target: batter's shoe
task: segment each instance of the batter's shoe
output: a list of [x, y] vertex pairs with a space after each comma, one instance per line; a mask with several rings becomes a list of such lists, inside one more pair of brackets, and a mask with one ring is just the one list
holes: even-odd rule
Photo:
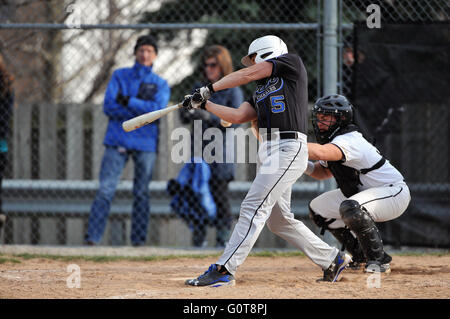
[[230, 286], [235, 286], [235, 280], [234, 276], [228, 273], [224, 274], [218, 271], [218, 264], [212, 264], [209, 268], [204, 274], [199, 276], [198, 278], [186, 280], [185, 284], [192, 286], [203, 286], [203, 287], [207, 286], [211, 287]]
[[331, 264], [328, 269], [324, 270], [324, 274], [322, 279], [318, 281], [337, 282], [341, 273], [352, 260], [351, 256], [348, 254], [339, 252], [335, 259], [334, 260]]

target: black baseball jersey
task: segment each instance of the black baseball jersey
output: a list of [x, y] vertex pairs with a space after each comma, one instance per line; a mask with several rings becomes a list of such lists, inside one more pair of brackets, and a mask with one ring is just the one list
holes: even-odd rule
[[259, 128], [266, 128], [268, 133], [275, 128], [281, 131], [298, 131], [305, 134], [307, 133], [307, 116], [308, 112], [307, 103], [308, 99], [307, 82], [307, 73], [301, 58], [295, 54], [286, 54], [266, 61], [273, 63], [273, 69], [270, 77], [258, 81], [256, 90], [251, 98], [247, 100], [257, 111], [258, 123]]

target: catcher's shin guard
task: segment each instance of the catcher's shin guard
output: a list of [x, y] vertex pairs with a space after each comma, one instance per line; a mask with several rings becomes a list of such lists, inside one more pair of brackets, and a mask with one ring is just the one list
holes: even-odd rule
[[341, 217], [348, 228], [355, 233], [357, 237], [365, 256], [368, 261], [379, 263], [381, 262], [384, 256], [383, 245], [382, 240], [375, 223], [364, 208], [362, 208], [356, 200], [344, 200], [341, 204], [339, 209]]
[[355, 238], [348, 228], [339, 228], [335, 229], [329, 228], [329, 225], [337, 219], [327, 219], [316, 213], [312, 209], [309, 205], [309, 216], [312, 221], [321, 229], [321, 235], [324, 235], [325, 230], [329, 230], [334, 237], [343, 245], [341, 250], [347, 250], [352, 256], [353, 262], [360, 263], [365, 262], [365, 257], [363, 251], [362, 251], [357, 238]]

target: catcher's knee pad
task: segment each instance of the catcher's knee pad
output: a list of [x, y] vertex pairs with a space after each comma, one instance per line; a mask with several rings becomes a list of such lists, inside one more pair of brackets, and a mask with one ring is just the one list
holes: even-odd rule
[[309, 217], [321, 230], [320, 234], [322, 235], [326, 232], [324, 231], [328, 229], [328, 225], [332, 223], [337, 219], [332, 219], [328, 220], [315, 212], [314, 211], [311, 206], [310, 204], [309, 206]]
[[364, 209], [360, 205], [357, 201], [353, 200], [345, 200], [340, 204], [339, 210], [341, 217], [347, 227], [354, 232], [358, 232], [366, 229], [371, 227], [374, 223], [372, 219]]
[[364, 254], [369, 261], [381, 261], [384, 255], [382, 240], [375, 223], [366, 210], [355, 200], [346, 200], [341, 203], [339, 210], [342, 219], [347, 227], [356, 234]]

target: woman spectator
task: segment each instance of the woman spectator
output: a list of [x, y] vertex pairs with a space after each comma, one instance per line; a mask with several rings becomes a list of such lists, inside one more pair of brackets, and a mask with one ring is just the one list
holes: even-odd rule
[[[189, 111], [181, 110], [181, 119], [184, 124], [191, 123], [193, 128], [193, 120], [202, 120], [202, 137], [205, 130], [212, 127], [218, 128], [223, 131], [223, 160], [220, 162], [214, 162], [210, 163], [211, 173], [210, 186], [210, 190], [216, 204], [217, 210], [216, 218], [210, 221], [212, 226], [216, 227], [216, 247], [224, 247], [230, 233], [232, 220], [229, 201], [228, 186], [229, 182], [234, 179], [234, 164], [226, 162], [225, 128], [221, 122], [221, 119], [213, 114], [202, 110], [191, 110]], [[205, 49], [202, 56], [204, 83], [196, 83], [194, 90], [208, 83], [213, 83], [219, 80], [224, 76], [233, 72], [233, 66], [231, 57], [229, 52], [225, 47], [218, 45], [212, 45]], [[235, 87], [218, 92], [212, 96], [210, 100], [216, 103], [230, 107], [238, 108], [243, 101], [243, 94], [240, 88]], [[203, 246], [206, 244], [205, 239], [207, 225], [197, 225], [194, 228], [194, 246]], [[203, 141], [202, 146], [202, 151], [208, 143], [215, 141]]]

